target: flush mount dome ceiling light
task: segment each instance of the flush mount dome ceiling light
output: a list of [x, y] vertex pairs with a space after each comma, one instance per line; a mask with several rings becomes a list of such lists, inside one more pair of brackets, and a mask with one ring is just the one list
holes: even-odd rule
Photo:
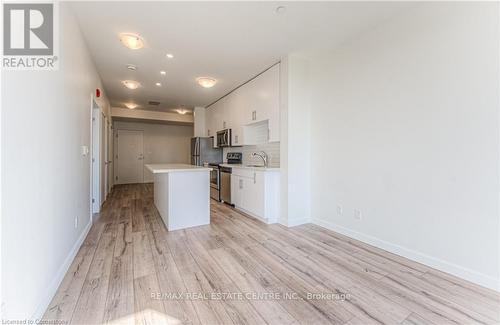
[[169, 53], [167, 53], [166, 56], [168, 59], [171, 59], [175, 56], [173, 54]]
[[128, 48], [134, 50], [143, 48], [144, 44], [144, 42], [142, 38], [138, 35], [133, 33], [121, 33], [119, 36], [121, 43]]
[[123, 85], [129, 89], [133, 89], [132, 90], [136, 89], [140, 87], [140, 83], [136, 81], [132, 80], [124, 80], [123, 82], [122, 80]]
[[155, 85], [158, 87], [161, 87], [162, 84], [159, 82], [158, 81]]
[[138, 105], [134, 103], [125, 103], [125, 106], [129, 109], [135, 109]]
[[205, 88], [210, 88], [214, 86], [217, 82], [217, 80], [209, 77], [200, 77], [196, 79], [197, 83], [201, 86]]
[[189, 112], [187, 111], [189, 110], [183, 109], [178, 109], [175, 111], [179, 114], [184, 115]]

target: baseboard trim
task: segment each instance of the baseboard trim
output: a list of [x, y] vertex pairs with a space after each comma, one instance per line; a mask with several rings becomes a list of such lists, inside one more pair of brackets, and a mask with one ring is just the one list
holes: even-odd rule
[[280, 221], [280, 225], [281, 224], [287, 227], [292, 227], [308, 223], [311, 223], [311, 219], [309, 218], [301, 218], [297, 219], [283, 221]]
[[484, 287], [500, 292], [500, 280], [465, 267], [439, 259], [417, 251], [388, 242], [375, 237], [358, 232], [330, 222], [318, 219], [313, 219], [312, 223], [360, 241], [371, 245], [389, 252], [409, 259], [444, 272], [451, 274]]
[[80, 248], [89, 232], [93, 223], [89, 219], [89, 222], [86, 226], [84, 230], [75, 243], [73, 247], [63, 263], [57, 272], [56, 275], [50, 284], [45, 290], [45, 294], [39, 304], [35, 311], [32, 315], [32, 320], [40, 319], [42, 318], [52, 299], [56, 293], [60, 285]]

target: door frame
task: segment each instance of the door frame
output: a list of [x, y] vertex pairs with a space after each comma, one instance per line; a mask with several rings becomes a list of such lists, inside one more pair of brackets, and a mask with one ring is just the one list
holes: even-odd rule
[[93, 149], [95, 144], [94, 141], [94, 134], [95, 130], [94, 125], [94, 109], [99, 108], [99, 106], [96, 100], [94, 93], [91, 93], [90, 96], [89, 114], [90, 118], [89, 119], [89, 128], [90, 132], [89, 136], [90, 144], [88, 149], [89, 163], [89, 206], [90, 222], [93, 223], [94, 221], [94, 204], [93, 200], [94, 192], [94, 165], [92, 160], [94, 159]]
[[[93, 220], [93, 215], [100, 212], [101, 202], [101, 148], [101, 143], [102, 133], [100, 124], [102, 111], [99, 106], [93, 94], [92, 93], [91, 106], [91, 115], [90, 122], [91, 126], [90, 139], [91, 139], [90, 152], [90, 200], [91, 220]], [[97, 141], [93, 141], [95, 136]]]
[[142, 134], [142, 151], [143, 149], [142, 158], [143, 156], [142, 163], [142, 181], [137, 184], [141, 184], [144, 183], [144, 156], [145, 158], [144, 151], [144, 130], [140, 129], [138, 129], [118, 128], [120, 129], [114, 129], [114, 140], [113, 145], [114, 167], [113, 165], [114, 176], [113, 183], [118, 185], [123, 183], [118, 181], [119, 163], [118, 153], [119, 151], [119, 140], [118, 133], [121, 131], [132, 131], [141, 132]]
[[109, 118], [107, 126], [107, 134], [106, 132], [107, 143], [106, 168], [108, 173], [107, 184], [107, 191], [106, 200], [112, 189], [114, 179], [113, 162], [113, 149], [114, 151], [113, 142], [113, 129], [112, 118]]
[[107, 143], [107, 135], [106, 137], [107, 129], [107, 118], [105, 114], [100, 109], [100, 119], [99, 123], [100, 131], [99, 137], [100, 143], [100, 155], [99, 159], [100, 161], [99, 165], [100, 169], [100, 200], [99, 204], [101, 207], [107, 197], [107, 178], [106, 180], [107, 174], [107, 154], [108, 150]]

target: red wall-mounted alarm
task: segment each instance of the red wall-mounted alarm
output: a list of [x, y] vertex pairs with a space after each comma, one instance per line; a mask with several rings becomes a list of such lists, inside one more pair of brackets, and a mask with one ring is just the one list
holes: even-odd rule
[[99, 88], [96, 88], [96, 97], [99, 98], [101, 94], [101, 92]]

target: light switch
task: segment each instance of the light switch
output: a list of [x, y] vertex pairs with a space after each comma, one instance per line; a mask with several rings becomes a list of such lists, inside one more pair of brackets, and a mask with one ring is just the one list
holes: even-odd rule
[[88, 155], [89, 153], [89, 147], [85, 145], [81, 146], [81, 153], [83, 157], [84, 155], [84, 157]]

